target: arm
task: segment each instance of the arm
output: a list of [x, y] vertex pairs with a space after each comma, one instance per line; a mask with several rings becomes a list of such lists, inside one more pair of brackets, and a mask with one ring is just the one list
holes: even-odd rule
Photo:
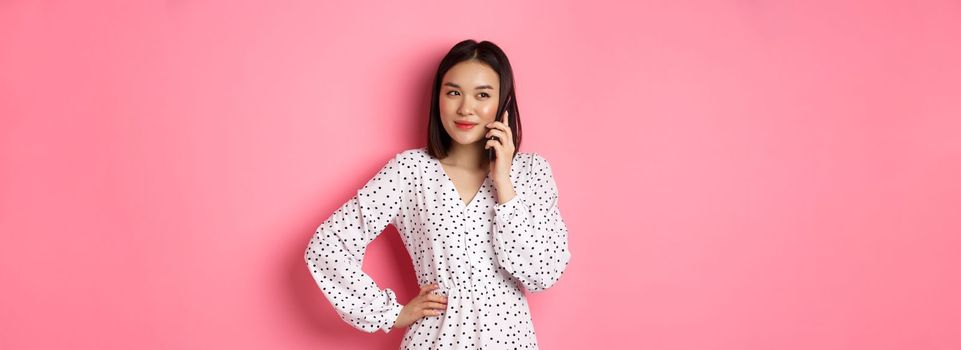
[[549, 163], [542, 157], [535, 153], [532, 160], [532, 173], [523, 196], [519, 192], [506, 202], [495, 205], [494, 232], [494, 249], [499, 265], [516, 278], [531, 292], [543, 291], [557, 282], [566, 269], [571, 255], [568, 248], [567, 227], [561, 216], [558, 205], [558, 192]]
[[374, 239], [399, 215], [402, 204], [402, 191], [399, 180], [400, 164], [398, 155], [393, 158], [351, 198], [319, 226], [311, 239], [305, 252], [305, 260], [313, 278], [342, 319], [361, 331], [373, 333], [379, 329], [389, 333], [403, 306], [397, 302], [396, 294], [389, 288], [381, 289], [370, 276], [361, 270], [367, 245]]

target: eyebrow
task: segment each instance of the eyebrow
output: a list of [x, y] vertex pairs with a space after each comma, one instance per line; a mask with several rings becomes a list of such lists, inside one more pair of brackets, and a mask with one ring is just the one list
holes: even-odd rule
[[[476, 90], [485, 89], [493, 89], [493, 87], [489, 85], [480, 85], [475, 88]], [[445, 84], [444, 82], [444, 86], [450, 86], [456, 88], [460, 88], [460, 86], [454, 83], [450, 82], [446, 82]]]

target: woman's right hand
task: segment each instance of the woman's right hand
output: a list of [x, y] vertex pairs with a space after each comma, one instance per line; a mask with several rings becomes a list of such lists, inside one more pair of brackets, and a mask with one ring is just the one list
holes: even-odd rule
[[409, 326], [421, 318], [427, 316], [438, 316], [446, 309], [447, 297], [440, 295], [431, 293], [432, 290], [439, 288], [437, 283], [421, 286], [420, 293], [409, 301], [403, 308], [393, 326], [393, 328], [401, 328]]

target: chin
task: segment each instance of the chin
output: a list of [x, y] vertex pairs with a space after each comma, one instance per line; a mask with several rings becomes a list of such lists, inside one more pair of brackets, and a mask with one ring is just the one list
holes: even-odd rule
[[453, 139], [453, 141], [458, 144], [465, 145], [470, 145], [476, 143], [476, 141], [464, 140], [456, 139], [457, 138]]
[[452, 137], [453, 142], [464, 145], [469, 145], [476, 144], [482, 141], [480, 138], [473, 139], [453, 138]]

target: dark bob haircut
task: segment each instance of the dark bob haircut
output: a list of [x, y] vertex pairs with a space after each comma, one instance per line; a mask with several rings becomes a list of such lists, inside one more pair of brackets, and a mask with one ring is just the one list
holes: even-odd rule
[[[520, 149], [522, 132], [521, 123], [517, 100], [515, 94], [513, 72], [507, 57], [503, 51], [494, 43], [487, 41], [479, 42], [469, 39], [457, 43], [443, 58], [440, 63], [435, 76], [431, 93], [427, 138], [427, 150], [430, 155], [439, 159], [445, 158], [451, 145], [452, 140], [443, 127], [440, 116], [439, 107], [439, 94], [443, 77], [449, 69], [458, 63], [470, 60], [477, 60], [492, 68], [499, 75], [499, 108], [510, 97], [512, 102], [508, 108], [508, 123], [511, 130], [515, 150], [511, 157], [516, 156]], [[495, 120], [501, 120], [502, 115], [497, 115]]]

